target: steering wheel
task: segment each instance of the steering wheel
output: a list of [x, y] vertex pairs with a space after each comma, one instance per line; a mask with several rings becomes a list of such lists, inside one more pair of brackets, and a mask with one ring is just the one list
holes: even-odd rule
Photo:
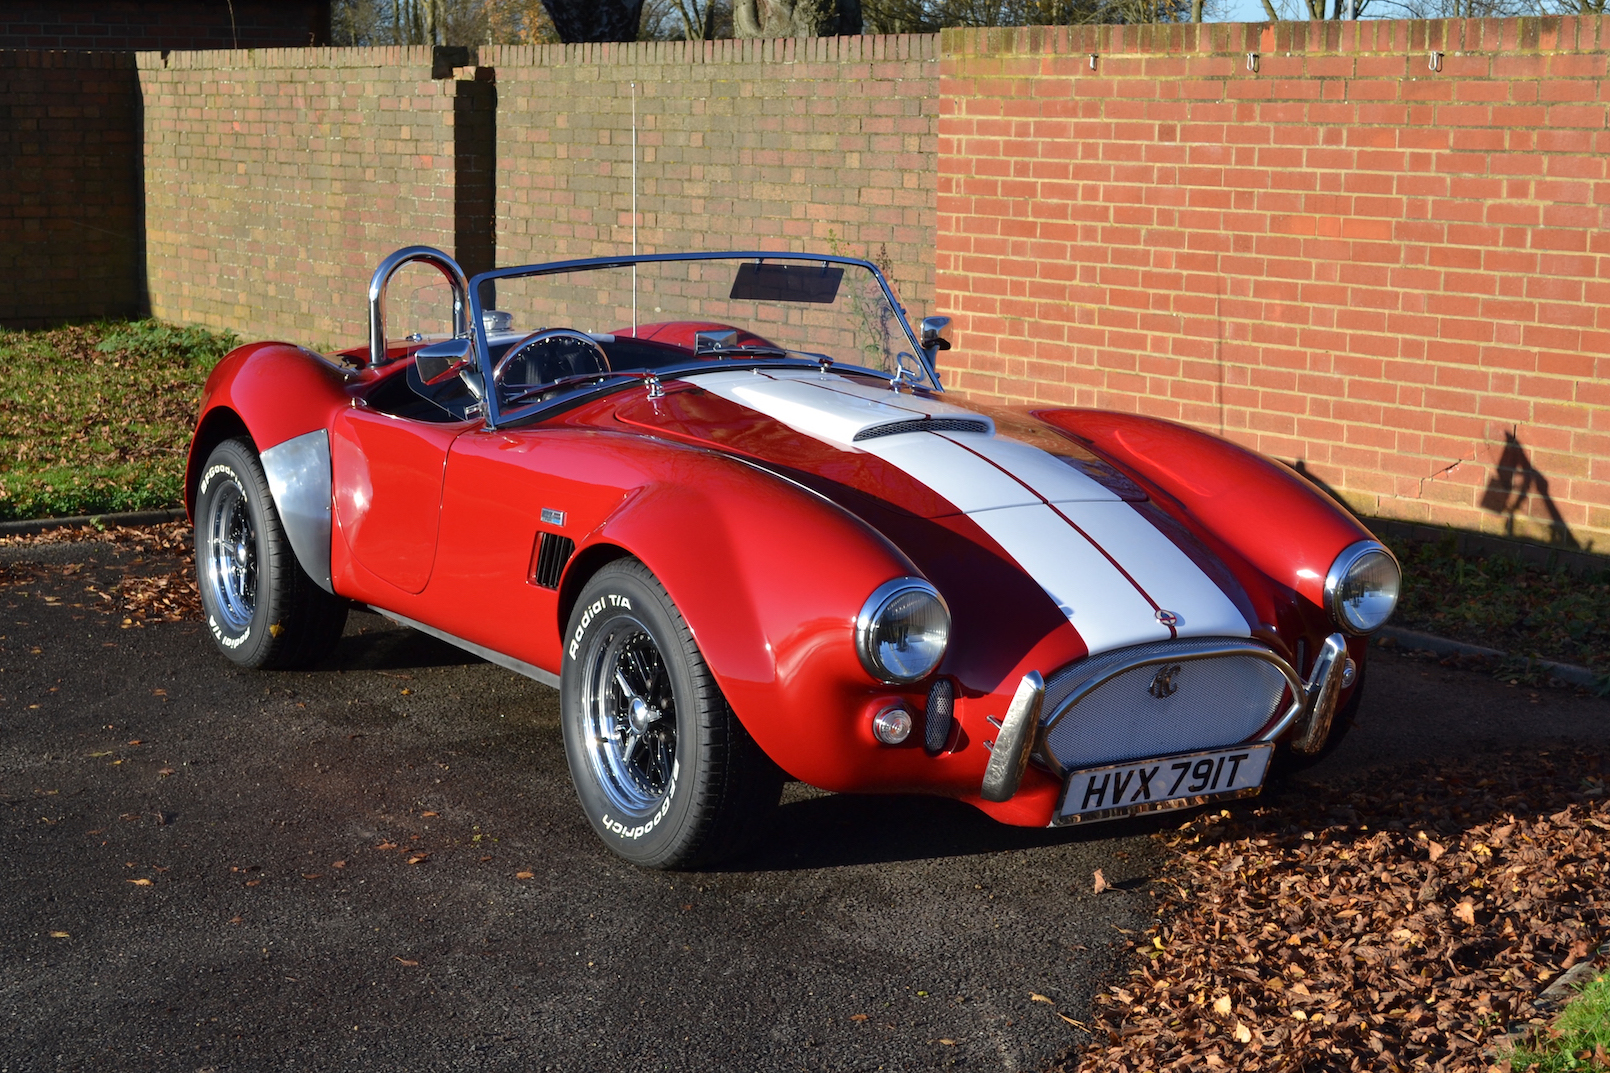
[[611, 371], [608, 357], [598, 342], [583, 332], [567, 328], [551, 328], [535, 332], [509, 349], [493, 369], [494, 388], [504, 393], [523, 391], [567, 378]]

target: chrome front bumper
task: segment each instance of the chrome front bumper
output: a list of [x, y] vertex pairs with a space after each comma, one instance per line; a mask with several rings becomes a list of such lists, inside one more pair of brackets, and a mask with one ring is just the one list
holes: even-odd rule
[[[1040, 673], [1031, 671], [1022, 678], [1005, 716], [997, 723], [999, 734], [988, 746], [992, 753], [980, 788], [983, 800], [1004, 803], [1016, 794], [1031, 757], [1038, 755], [1051, 770], [1061, 773], [1045, 742], [1055, 724], [1103, 685], [1145, 666], [1168, 666], [1203, 660], [1245, 656], [1269, 664], [1279, 671], [1290, 691], [1291, 699], [1285, 710], [1262, 731], [1247, 741], [1272, 742], [1297, 725], [1291, 744], [1295, 751], [1311, 755], [1321, 749], [1329, 733], [1347, 664], [1345, 637], [1335, 632], [1323, 643], [1306, 682], [1290, 665], [1267, 649], [1250, 641], [1229, 639], [1192, 645], [1187, 651], [1161, 646], [1139, 646], [1132, 659], [1093, 657], [1103, 662], [1097, 671], [1082, 680], [1055, 703], [1055, 709], [1042, 718], [1047, 686]], [[1160, 744], [1159, 753], [1174, 751], [1166, 744]]]

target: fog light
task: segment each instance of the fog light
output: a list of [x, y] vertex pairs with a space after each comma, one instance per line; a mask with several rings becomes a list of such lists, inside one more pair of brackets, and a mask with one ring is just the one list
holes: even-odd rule
[[1345, 662], [1342, 673], [1341, 688], [1344, 690], [1352, 687], [1357, 678], [1357, 666], [1354, 660], [1349, 656]]
[[872, 726], [874, 735], [881, 743], [888, 745], [897, 745], [903, 743], [909, 736], [913, 728], [913, 717], [901, 707], [892, 707], [883, 710], [874, 717]]

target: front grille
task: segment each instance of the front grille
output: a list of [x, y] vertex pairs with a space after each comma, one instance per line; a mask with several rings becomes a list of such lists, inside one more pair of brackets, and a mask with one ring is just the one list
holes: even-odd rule
[[[1070, 665], [1054, 673], [1046, 684], [1042, 715], [1044, 757], [1055, 770], [1064, 771], [1153, 756], [1227, 746], [1245, 741], [1269, 723], [1288, 688], [1288, 678], [1261, 647], [1245, 641], [1206, 638], [1158, 642], [1104, 653]], [[1108, 672], [1137, 663], [1094, 688], [1070, 707], [1066, 703], [1082, 686]]]
[[987, 433], [991, 430], [988, 422], [977, 419], [953, 418], [925, 418], [900, 421], [866, 428], [855, 434], [853, 442], [912, 432], [964, 432]]

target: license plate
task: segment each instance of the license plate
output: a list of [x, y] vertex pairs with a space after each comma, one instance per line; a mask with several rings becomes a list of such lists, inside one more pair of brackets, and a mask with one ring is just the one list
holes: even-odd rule
[[1189, 807], [1217, 799], [1227, 799], [1254, 795], [1261, 789], [1274, 745], [1262, 743], [1219, 750], [1173, 755], [1075, 771], [1066, 777], [1064, 795], [1052, 825], [1099, 821], [1148, 812]]

